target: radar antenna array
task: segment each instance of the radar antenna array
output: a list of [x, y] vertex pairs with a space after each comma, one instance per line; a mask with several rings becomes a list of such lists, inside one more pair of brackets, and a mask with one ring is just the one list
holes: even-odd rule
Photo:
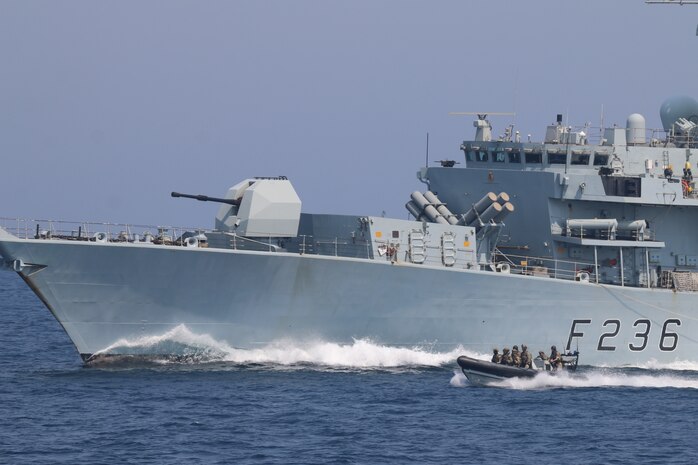
[[[645, 4], [665, 4], [682, 5], [686, 4], [687, 5], [694, 5], [698, 4], [698, 0], [645, 0]], [[696, 34], [698, 37], [698, 26], [696, 30]]]
[[698, 0], [646, 0], [645, 3], [648, 4], [675, 4], [679, 5], [688, 4], [698, 4]]
[[[515, 113], [511, 112], [450, 112], [449, 115], [459, 116], [464, 115], [477, 115], [478, 120], [473, 123], [473, 126], [477, 128], [475, 138], [478, 141], [491, 141], [492, 137], [491, 133], [492, 127], [487, 119], [487, 115], [496, 116], [515, 116]], [[513, 130], [513, 125], [510, 125], [507, 129], [505, 136], [500, 137], [500, 140], [504, 140], [511, 141], [511, 134]]]
[[516, 116], [516, 113], [512, 112], [449, 112], [449, 115], [454, 116], [472, 115], [476, 115], [479, 120], [485, 120], [488, 115], [493, 116]]

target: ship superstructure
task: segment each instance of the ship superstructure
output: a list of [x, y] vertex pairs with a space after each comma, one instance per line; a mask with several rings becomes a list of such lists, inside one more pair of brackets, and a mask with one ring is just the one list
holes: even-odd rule
[[557, 121], [548, 127], [543, 143], [523, 142], [512, 136], [512, 129], [508, 127], [503, 137], [492, 139], [490, 122], [483, 115], [475, 122], [476, 138], [461, 145], [466, 161], [466, 169], [425, 168], [417, 174], [453, 210], [462, 211], [488, 191], [505, 190], [516, 204], [517, 212], [508, 218], [498, 242], [499, 260], [506, 260], [514, 267], [535, 267], [535, 273], [561, 273], [598, 283], [640, 287], [673, 287], [683, 290], [698, 290], [698, 248], [691, 236], [698, 226], [698, 199], [691, 167], [696, 161], [698, 105], [694, 100], [685, 97], [669, 99], [660, 110], [664, 131], [646, 129], [644, 116], [637, 114], [629, 115], [626, 126], [606, 128], [596, 143], [589, 143], [589, 126], [576, 130], [562, 124], [562, 115], [557, 115]]
[[598, 142], [590, 143], [589, 128], [574, 130], [558, 120], [548, 128], [544, 142], [522, 141], [512, 127], [495, 140], [485, 114], [476, 119], [476, 139], [462, 143], [466, 167], [445, 160], [440, 167], [425, 167], [417, 173], [428, 189], [412, 192], [406, 206], [413, 220], [369, 216], [301, 214], [301, 203], [288, 178], [249, 178], [231, 187], [223, 198], [173, 193], [173, 197], [185, 197], [222, 203], [212, 230], [40, 221], [5, 220], [0, 231], [1, 264], [20, 275], [63, 326], [84, 359], [113, 355], [182, 355], [193, 348], [177, 344], [150, 346], [137, 343], [147, 337], [168, 334], [179, 326], [239, 348], [252, 348], [282, 339], [315, 340], [350, 343], [359, 337], [394, 346], [428, 345], [436, 350], [465, 349], [486, 354], [494, 347], [524, 343], [536, 351], [553, 344], [580, 351], [586, 364], [618, 365], [695, 360], [698, 307], [698, 249], [691, 238], [698, 219], [692, 172], [698, 103], [674, 98], [663, 106], [664, 136], [645, 130], [643, 117], [631, 114], [625, 128], [607, 128]]

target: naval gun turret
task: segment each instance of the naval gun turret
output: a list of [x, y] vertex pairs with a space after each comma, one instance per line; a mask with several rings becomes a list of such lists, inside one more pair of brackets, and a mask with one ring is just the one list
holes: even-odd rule
[[274, 177], [272, 178], [255, 178], [247, 179], [231, 187], [224, 198], [219, 198], [202, 195], [195, 195], [172, 192], [172, 197], [190, 198], [195, 200], [216, 202], [222, 204], [215, 218], [215, 230], [247, 237], [268, 238], [297, 237], [301, 211], [301, 202], [294, 188], [286, 177]]
[[175, 192], [171, 192], [171, 197], [178, 198], [188, 198], [206, 202], [211, 201], [211, 202], [224, 203], [232, 205], [239, 206], [240, 204], [240, 199], [229, 199], [212, 197], [204, 195], [198, 195], [186, 194]]

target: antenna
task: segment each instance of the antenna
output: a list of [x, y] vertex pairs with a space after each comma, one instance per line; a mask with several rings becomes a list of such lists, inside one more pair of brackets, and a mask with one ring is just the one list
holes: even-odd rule
[[[682, 5], [686, 4], [687, 5], [694, 5], [698, 4], [698, 0], [645, 0], [645, 4], [665, 4]], [[696, 34], [698, 37], [698, 27], [696, 30]]]
[[513, 96], [513, 108], [514, 116], [513, 121], [515, 125], [516, 122], [516, 115], [515, 115], [517, 107], [518, 85], [518, 80], [519, 66], [517, 65], [515, 69], [514, 83]]
[[678, 5], [689, 4], [698, 4], [698, 0], [646, 0], [645, 3], [648, 4], [674, 4]]
[[428, 169], [429, 163], [429, 134], [427, 131], [426, 136], [426, 163], [425, 165]]
[[477, 115], [479, 119], [483, 120], [487, 118], [488, 115], [493, 116], [514, 116], [517, 114], [513, 112], [449, 112], [449, 115], [453, 116], [472, 115]]
[[450, 112], [449, 115], [477, 115], [478, 120], [473, 123], [473, 124], [476, 129], [475, 141], [491, 141], [492, 139], [491, 133], [492, 127], [487, 119], [488, 114], [496, 116], [510, 116], [516, 114], [512, 112]]

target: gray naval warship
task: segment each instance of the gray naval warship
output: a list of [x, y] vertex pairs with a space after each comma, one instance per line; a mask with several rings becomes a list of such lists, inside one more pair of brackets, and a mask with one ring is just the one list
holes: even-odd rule
[[249, 178], [231, 187], [223, 198], [175, 193], [171, 195], [221, 203], [213, 230], [154, 228], [123, 225], [4, 219], [0, 231], [0, 264], [21, 277], [61, 324], [84, 360], [113, 355], [176, 355], [186, 347], [141, 346], [133, 342], [143, 337], [165, 335], [179, 326], [238, 348], [253, 348], [280, 340], [349, 342], [361, 337], [389, 346], [428, 346], [439, 352], [461, 347], [473, 353], [489, 353], [493, 347], [524, 343], [536, 351], [552, 345], [581, 352], [584, 364], [616, 366], [698, 360], [698, 244], [693, 236], [698, 229], [698, 196], [690, 167], [698, 155], [698, 102], [685, 96], [668, 99], [660, 109], [663, 130], [647, 130], [643, 115], [630, 114], [626, 126], [595, 130], [564, 125], [560, 116], [547, 129], [543, 142], [524, 141], [511, 125], [496, 138], [485, 113], [474, 120], [475, 138], [460, 145], [465, 161], [445, 160], [417, 171], [426, 188], [412, 193], [407, 204], [409, 219], [301, 213], [301, 202], [288, 178]]

